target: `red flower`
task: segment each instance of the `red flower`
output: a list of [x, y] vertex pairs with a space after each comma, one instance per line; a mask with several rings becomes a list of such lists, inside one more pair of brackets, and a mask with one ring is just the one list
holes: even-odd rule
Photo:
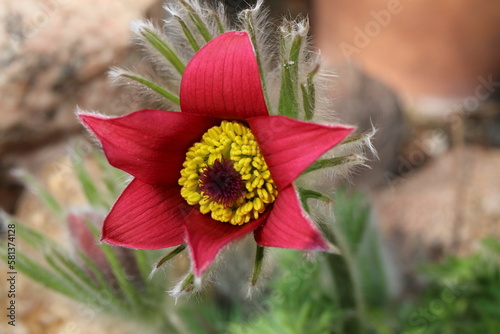
[[[324, 125], [300, 121], [281, 116], [270, 116], [263, 96], [258, 66], [249, 36], [244, 32], [228, 32], [212, 40], [193, 57], [183, 74], [180, 91], [181, 112], [154, 110], [141, 110], [122, 117], [110, 118], [87, 114], [79, 115], [82, 121], [100, 140], [107, 158], [112, 165], [131, 174], [134, 178], [116, 202], [105, 221], [101, 240], [112, 244], [141, 249], [158, 249], [188, 243], [196, 277], [203, 274], [223, 246], [252, 232], [257, 243], [264, 246], [300, 249], [328, 250], [328, 244], [302, 208], [292, 182], [313, 162], [322, 154], [343, 140], [353, 129], [348, 127]], [[247, 133], [231, 142], [242, 130]]]

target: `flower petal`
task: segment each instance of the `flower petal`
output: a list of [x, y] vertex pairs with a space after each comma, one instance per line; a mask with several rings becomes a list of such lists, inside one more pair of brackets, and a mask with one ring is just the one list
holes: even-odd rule
[[217, 119], [199, 115], [185, 114], [178, 112], [154, 110], [142, 110], [121, 117], [109, 118], [88, 114], [80, 114], [79, 116], [82, 121], [96, 136], [102, 144], [105, 153], [111, 165], [125, 171], [146, 183], [161, 185], [169, 187], [177, 184], [186, 154], [190, 146], [201, 137], [207, 129], [220, 123]]
[[313, 162], [324, 153], [339, 143], [353, 131], [352, 127], [325, 125], [301, 121], [282, 116], [268, 116], [251, 118], [247, 120], [262, 152], [271, 173], [273, 179], [279, 190], [286, 188]]
[[249, 117], [269, 115], [267, 109], [261, 85], [259, 69], [254, 50], [247, 33], [233, 31], [218, 36], [198, 51], [188, 64], [182, 78], [180, 92], [181, 110], [185, 112], [202, 114], [229, 119], [244, 119]]
[[286, 248], [309, 250], [325, 250], [329, 249], [328, 244], [320, 232], [301, 207], [293, 186], [291, 186], [280, 191], [267, 221], [262, 227], [256, 230], [254, 234], [256, 242], [263, 246]]
[[150, 185], [135, 178], [124, 191], [109, 213], [104, 223], [101, 241], [116, 245], [140, 249], [154, 249], [165, 248], [178, 245], [184, 242], [183, 220], [189, 213], [191, 209], [180, 195], [179, 185], [169, 188]]
[[240, 226], [231, 225], [231, 224], [213, 220], [209, 215], [202, 214], [197, 210], [193, 210], [189, 216], [185, 219], [186, 236], [190, 251], [194, 269], [194, 273], [197, 277], [201, 276], [211, 263], [221, 249], [223, 247], [235, 240], [241, 238], [250, 233], [260, 226], [261, 226], [267, 217], [267, 213], [263, 214], [260, 218]]

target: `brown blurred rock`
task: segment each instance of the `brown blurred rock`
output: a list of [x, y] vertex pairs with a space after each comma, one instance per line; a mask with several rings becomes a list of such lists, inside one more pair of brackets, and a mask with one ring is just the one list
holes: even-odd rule
[[392, 186], [376, 194], [373, 198], [381, 227], [385, 235], [398, 251], [399, 259], [406, 265], [422, 258], [439, 258], [445, 253], [467, 254], [473, 250], [477, 242], [483, 238], [492, 236], [500, 238], [500, 181], [498, 174], [500, 163], [500, 150], [483, 148], [476, 146], [457, 147], [457, 148], [433, 160], [419, 170], [410, 169], [401, 177], [393, 182]]
[[463, 96], [474, 95], [476, 86], [481, 83], [479, 77], [488, 80], [490, 76], [494, 82], [500, 82], [500, 31], [497, 26], [500, 19], [500, 2], [486, 0], [472, 1], [459, 1], [449, 0], [436, 2], [431, 0], [408, 1], [402, 0], [366, 0], [362, 1], [312, 0], [314, 13], [311, 21], [315, 29], [318, 45], [334, 65], [348, 61], [357, 62], [371, 75], [390, 84], [396, 91], [413, 95], [452, 96]]
[[359, 188], [371, 188], [385, 185], [387, 181], [387, 175], [391, 175], [397, 172], [395, 168], [402, 143], [409, 139], [409, 125], [403, 114], [397, 95], [389, 87], [377, 80], [368, 76], [358, 68], [351, 65], [334, 69], [338, 77], [332, 85], [332, 94], [335, 98], [334, 105], [335, 112], [342, 123], [356, 125], [358, 133], [370, 133], [373, 127], [378, 130], [373, 139], [373, 144], [376, 150], [378, 157], [366, 151], [369, 168], [363, 168], [353, 175], [352, 184]]
[[2, 113], [0, 124], [1, 137], [0, 144], [0, 154], [41, 146], [45, 142], [51, 141], [80, 129], [73, 112], [77, 104], [90, 109], [102, 108], [107, 110], [116, 98], [105, 79], [104, 74], [110, 66], [120, 60], [129, 48], [130, 33], [129, 29], [130, 21], [141, 16], [155, 0], [137, 2], [129, 1], [102, 1], [96, 0], [81, 2], [56, 0], [38, 1], [31, 0], [22, 2], [8, 1], [2, 5], [6, 7], [2, 19], [3, 25], [0, 35], [3, 52], [0, 67], [2, 73], [0, 109]]
[[[116, 90], [109, 85], [105, 74], [111, 65], [117, 65], [130, 49], [130, 21], [142, 17], [157, 0], [140, 1], [122, 0], [91, 0], [82, 2], [62, 0], [31, 0], [19, 1], [7, 0], [0, 3], [0, 92], [0, 165], [14, 167], [19, 164], [19, 158], [41, 147], [61, 140], [82, 130], [74, 114], [76, 105], [91, 110], [101, 110], [107, 114], [129, 112], [134, 104], [121, 90]], [[11, 212], [16, 193], [7, 191], [13, 182], [4, 174], [0, 179], [0, 206], [6, 206]]]

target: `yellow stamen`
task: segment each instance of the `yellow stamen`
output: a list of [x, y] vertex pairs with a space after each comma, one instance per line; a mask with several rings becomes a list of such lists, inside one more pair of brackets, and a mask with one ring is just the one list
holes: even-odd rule
[[[224, 222], [228, 222], [234, 225], [241, 225], [259, 217], [266, 209], [269, 204], [273, 203], [277, 196], [278, 192], [254, 136], [249, 128], [242, 124], [234, 121], [222, 121], [221, 125], [210, 128], [202, 137], [201, 141], [194, 144], [186, 154], [186, 158], [178, 183], [182, 186], [181, 195], [189, 205], [199, 205], [200, 212], [204, 214], [210, 213], [213, 219]], [[241, 195], [229, 205], [218, 202], [200, 189], [200, 175], [208, 168], [212, 168], [215, 162], [229, 160], [244, 184]]]

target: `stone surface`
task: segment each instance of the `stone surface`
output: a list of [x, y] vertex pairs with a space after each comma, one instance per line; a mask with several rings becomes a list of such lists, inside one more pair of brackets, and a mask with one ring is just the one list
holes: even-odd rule
[[377, 153], [377, 157], [367, 151], [368, 164], [369, 168], [361, 168], [352, 176], [351, 183], [358, 188], [371, 188], [384, 186], [387, 181], [387, 176], [396, 173], [395, 168], [400, 150], [403, 142], [407, 141], [410, 137], [409, 125], [403, 114], [403, 111], [398, 98], [392, 89], [379, 81], [368, 76], [355, 66], [349, 65], [333, 69], [338, 77], [332, 82], [331, 96], [334, 96], [333, 112], [339, 119], [341, 123], [357, 126], [357, 133], [371, 133], [374, 126], [378, 131], [373, 138], [373, 144]]
[[[74, 114], [76, 105], [89, 110], [101, 110], [109, 114], [117, 114], [131, 111], [134, 104], [127, 94], [110, 86], [106, 74], [110, 66], [119, 65], [130, 50], [130, 21], [142, 17], [158, 0], [135, 1], [103, 0], [91, 0], [82, 2], [65, 0], [34, 0], [18, 1], [8, 0], [0, 2], [0, 93], [0, 170], [7, 171], [19, 166], [19, 161], [41, 147], [64, 139], [83, 130]], [[10, 211], [14, 210], [16, 199], [20, 186], [4, 172], [0, 177], [0, 205]]]
[[473, 251], [478, 241], [486, 237], [500, 237], [500, 180], [498, 176], [500, 161], [500, 150], [475, 146], [462, 146], [434, 159], [418, 170], [407, 169], [401, 177], [394, 180], [391, 186], [373, 196], [375, 206], [383, 233], [397, 251], [398, 257], [406, 266], [418, 259], [437, 259], [445, 253], [467, 254]]
[[0, 62], [2, 98], [0, 102], [2, 117], [0, 124], [0, 154], [33, 148], [79, 130], [74, 114], [76, 104], [91, 109], [103, 108], [115, 113], [115, 108], [110, 108], [117, 97], [109, 86], [104, 75], [110, 66], [118, 62], [129, 49], [130, 32], [129, 28], [131, 19], [140, 17], [155, 0], [137, 2], [129, 1], [104, 1], [96, 0], [81, 2], [57, 0], [33, 1], [8, 1], [2, 3], [0, 41], [3, 50]]

